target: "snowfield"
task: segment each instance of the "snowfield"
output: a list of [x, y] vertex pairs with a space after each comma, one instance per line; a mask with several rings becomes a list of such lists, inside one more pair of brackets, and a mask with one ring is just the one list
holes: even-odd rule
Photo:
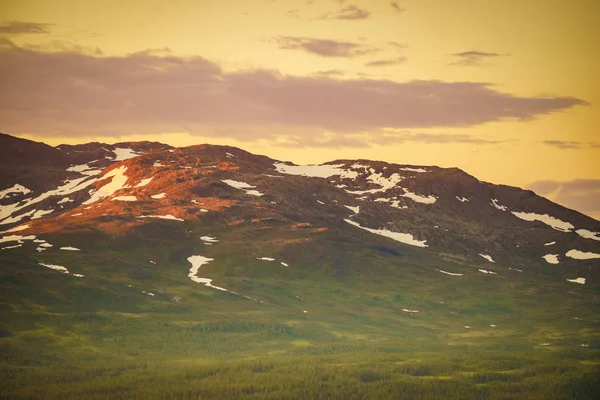
[[112, 178], [111, 181], [100, 188], [95, 192], [92, 195], [89, 199], [82, 203], [84, 205], [92, 204], [104, 198], [112, 195], [119, 190], [124, 188], [128, 178], [124, 173], [127, 171], [127, 167], [123, 165], [118, 168], [113, 169], [106, 174], [101, 177], [101, 179]]
[[129, 159], [137, 156], [140, 155], [133, 150], [129, 148], [116, 148], [112, 151], [115, 155], [114, 161], [121, 161]]
[[297, 175], [311, 177], [327, 178], [331, 176], [340, 176], [343, 180], [344, 178], [355, 179], [358, 175], [357, 171], [345, 170], [343, 164], [332, 165], [328, 164], [322, 165], [289, 165], [281, 163], [274, 163], [273, 165], [278, 172], [291, 175]]

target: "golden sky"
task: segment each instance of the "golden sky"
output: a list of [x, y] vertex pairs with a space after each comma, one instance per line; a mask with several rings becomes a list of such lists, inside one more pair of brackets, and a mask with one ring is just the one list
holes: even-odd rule
[[0, 131], [50, 144], [154, 140], [179, 146], [201, 143], [227, 144], [294, 163], [318, 163], [338, 158], [375, 159], [404, 164], [456, 166], [482, 180], [524, 187], [593, 216], [600, 218], [600, 53], [599, 2], [595, 0], [400, 0], [394, 1], [284, 0], [106, 0], [99, 2], [75, 0], [0, 0]]

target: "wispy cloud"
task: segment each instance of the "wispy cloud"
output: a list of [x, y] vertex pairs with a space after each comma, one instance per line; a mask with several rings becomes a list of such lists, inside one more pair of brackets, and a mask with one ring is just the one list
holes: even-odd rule
[[324, 39], [301, 37], [281, 36], [274, 39], [280, 49], [293, 50], [299, 50], [324, 57], [336, 57], [351, 58], [379, 51], [377, 48], [359, 43]]
[[458, 58], [459, 60], [449, 64], [451, 65], [464, 66], [479, 66], [483, 65], [485, 61], [491, 58], [495, 58], [505, 56], [505, 54], [503, 54], [492, 52], [485, 52], [473, 50], [458, 53], [454, 53], [453, 56]]
[[217, 64], [199, 56], [183, 57], [155, 50], [111, 57], [73, 51], [45, 51], [20, 47], [4, 39], [0, 44], [0, 119], [4, 131], [17, 134], [24, 133], [47, 135], [117, 134], [177, 132], [183, 124], [191, 128], [236, 125], [262, 129], [268, 126], [293, 127], [306, 131], [311, 129], [341, 133], [356, 133], [385, 128], [406, 129], [441, 127], [465, 127], [509, 119], [529, 119], [587, 103], [581, 99], [563, 96], [529, 97], [500, 92], [493, 85], [479, 82], [447, 82], [436, 80], [418, 80], [403, 82], [373, 79], [340, 79], [324, 76], [291, 76], [264, 69], [236, 71], [225, 71]]
[[376, 60], [365, 63], [365, 66], [369, 67], [373, 67], [388, 66], [395, 65], [403, 63], [407, 61], [407, 58], [403, 56], [394, 58], [388, 59], [386, 59]]
[[377, 146], [382, 146], [405, 143], [442, 144], [458, 144], [491, 145], [505, 143], [501, 141], [485, 139], [463, 134], [443, 134], [411, 132], [392, 132], [385, 130], [377, 130], [363, 134], [339, 134], [316, 132], [308, 132], [308, 134], [301, 134], [289, 133], [284, 137], [279, 138], [278, 143], [281, 147], [320, 148], [367, 148]]
[[11, 21], [0, 24], [0, 34], [16, 35], [19, 34], [46, 34], [50, 32], [51, 24], [43, 23], [28, 22], [18, 21]]
[[390, 5], [393, 10], [398, 13], [401, 13], [405, 11], [406, 9], [403, 8], [399, 6], [400, 5], [396, 2], [391, 2]]
[[331, 69], [329, 70], [324, 70], [315, 72], [314, 75], [323, 76], [343, 76], [347, 74], [343, 71], [338, 69]]
[[326, 19], [349, 20], [361, 20], [369, 18], [371, 14], [368, 10], [362, 9], [354, 5], [349, 5], [336, 12], [331, 12], [324, 15], [319, 19]]
[[548, 198], [553, 201], [563, 205], [566, 207], [578, 210], [583, 213], [600, 221], [600, 180], [596, 179], [577, 179], [570, 181], [538, 181], [526, 186], [530, 189], [540, 195]]
[[547, 140], [542, 143], [551, 146], [556, 147], [562, 149], [571, 149], [592, 148], [600, 148], [600, 142], [591, 142], [569, 141]]

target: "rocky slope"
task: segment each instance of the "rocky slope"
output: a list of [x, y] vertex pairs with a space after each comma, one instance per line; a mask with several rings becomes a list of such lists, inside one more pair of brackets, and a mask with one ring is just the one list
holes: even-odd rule
[[[512, 187], [482, 182], [458, 169], [394, 164], [365, 160], [337, 160], [316, 166], [299, 166], [225, 146], [202, 145], [178, 148], [150, 142], [50, 146], [0, 134], [1, 161], [0, 198], [0, 244], [5, 252], [29, 245], [28, 238], [53, 237], [69, 234], [99, 233], [113, 237], [161, 237], [168, 240], [187, 233], [191, 226], [204, 226], [207, 231], [244, 229], [254, 231], [258, 247], [263, 233], [276, 230], [282, 241], [318, 242], [320, 234], [329, 233], [328, 239], [349, 235], [366, 247], [378, 248], [390, 256], [410, 250], [422, 258], [434, 258], [455, 266], [457, 270], [439, 272], [460, 275], [463, 267], [475, 268], [474, 272], [484, 274], [551, 272], [579, 283], [597, 283], [600, 279], [600, 222], [556, 204], [531, 192]], [[38, 252], [52, 251], [49, 246], [36, 246]], [[332, 244], [324, 252], [336, 252]]]

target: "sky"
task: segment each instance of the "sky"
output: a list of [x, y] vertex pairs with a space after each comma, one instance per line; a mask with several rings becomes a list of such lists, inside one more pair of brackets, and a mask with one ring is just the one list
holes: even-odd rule
[[399, 0], [395, 1], [307, 0], [107, 0], [100, 2], [73, 0], [0, 0], [0, 132], [51, 144], [150, 140], [181, 146], [204, 143], [225, 144], [299, 164], [320, 163], [336, 159], [371, 159], [404, 164], [458, 167], [484, 181], [526, 188], [600, 220], [600, 51], [600, 2], [593, 0]]

